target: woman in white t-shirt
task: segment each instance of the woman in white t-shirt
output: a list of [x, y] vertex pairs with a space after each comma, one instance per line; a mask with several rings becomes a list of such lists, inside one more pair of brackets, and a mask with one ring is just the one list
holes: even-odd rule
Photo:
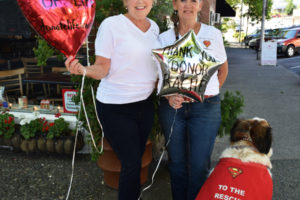
[[176, 111], [177, 111], [172, 134], [167, 148], [169, 155], [169, 166], [171, 181], [172, 195], [174, 200], [194, 200], [198, 192], [205, 181], [208, 175], [210, 167], [210, 160], [215, 140], [221, 120], [219, 89], [221, 88], [227, 76], [228, 70], [227, 58], [224, 46], [221, 32], [216, 28], [198, 22], [197, 18], [203, 4], [203, 0], [173, 0], [174, 13], [171, 17], [174, 23], [174, 28], [170, 29], [159, 36], [162, 47], [171, 45], [189, 31], [193, 29], [200, 44], [209, 54], [224, 62], [217, 72], [211, 78], [207, 85], [205, 92], [205, 99], [203, 103], [193, 102], [183, 103], [184, 100], [182, 96], [176, 95], [161, 98], [160, 102], [159, 113], [160, 121], [166, 138], [170, 138], [171, 128]]
[[146, 142], [150, 133], [153, 122], [154, 112], [153, 102], [150, 96], [154, 89], [157, 78], [157, 73], [154, 61], [151, 56], [151, 50], [159, 47], [158, 34], [159, 36], [159, 29], [156, 23], [150, 19], [146, 17], [152, 8], [153, 0], [123, 0], [124, 4], [129, 12], [125, 14], [109, 17], [102, 22], [98, 31], [95, 46], [96, 61], [92, 66], [85, 67], [80, 64], [76, 58], [73, 62], [71, 56], [66, 60], [65, 65], [72, 74], [77, 74], [82, 75], [86, 70], [86, 76], [96, 79], [101, 81], [97, 91], [97, 112], [99, 117], [107, 140], [117, 155], [121, 162], [121, 172], [119, 182], [119, 200], [134, 200], [138, 199], [140, 192], [140, 180], [141, 160], [145, 147]]

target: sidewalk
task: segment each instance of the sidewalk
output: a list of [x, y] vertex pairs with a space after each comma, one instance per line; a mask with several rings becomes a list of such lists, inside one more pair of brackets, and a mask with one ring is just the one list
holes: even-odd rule
[[[300, 196], [300, 144], [300, 123], [298, 122], [300, 118], [300, 77], [284, 68], [280, 66], [275, 67], [269, 66], [259, 66], [256, 57], [255, 51], [249, 49], [235, 48], [228, 48], [227, 50], [229, 65], [229, 75], [222, 91], [230, 90], [231, 91], [239, 90], [244, 96], [245, 100], [245, 106], [244, 111], [241, 117], [246, 118], [251, 118], [255, 116], [267, 119], [273, 128], [274, 140], [273, 146], [274, 152], [272, 159], [273, 164], [274, 194], [273, 200], [298, 200]], [[71, 157], [54, 155], [27, 155], [23, 153], [13, 152], [6, 149], [0, 149], [0, 200], [54, 200], [65, 199], [69, 184], [71, 172]], [[96, 163], [91, 161], [88, 155], [77, 155], [75, 163], [75, 172], [73, 181], [73, 185], [69, 200], [112, 200], [117, 199], [117, 192], [105, 186], [103, 182], [102, 174]], [[143, 200], [171, 200], [170, 186], [166, 163], [163, 163], [159, 169], [153, 185], [143, 196]], [[217, 139], [212, 158], [215, 164], [222, 150], [228, 146], [228, 137]]]

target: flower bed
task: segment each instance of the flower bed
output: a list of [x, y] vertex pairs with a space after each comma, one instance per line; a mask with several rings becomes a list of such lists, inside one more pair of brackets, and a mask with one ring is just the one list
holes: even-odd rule
[[[49, 122], [44, 118], [37, 118], [32, 120], [24, 119], [20, 120], [20, 125], [15, 124], [14, 115], [6, 113], [1, 113], [0, 118], [0, 145], [10, 146], [14, 149], [23, 151], [27, 153], [36, 152], [46, 152], [64, 154], [71, 154], [73, 151], [75, 140], [75, 135], [74, 131], [69, 128], [69, 123], [64, 120], [59, 114], [56, 114], [57, 119], [54, 120], [54, 122]], [[84, 146], [84, 142], [83, 135], [79, 132], [76, 147], [76, 151], [80, 150]]]

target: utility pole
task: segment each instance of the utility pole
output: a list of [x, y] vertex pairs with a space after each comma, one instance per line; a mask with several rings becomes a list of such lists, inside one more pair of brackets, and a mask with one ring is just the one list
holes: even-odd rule
[[241, 9], [240, 13], [241, 12], [240, 16], [240, 20], [239, 35], [239, 43], [241, 43], [241, 38], [242, 26], [242, 22], [243, 8], [243, 0], [241, 2]]
[[261, 30], [260, 45], [259, 50], [260, 48], [260, 64], [262, 60], [262, 47], [264, 40], [265, 24], [266, 6], [267, 8], [267, 0], [263, 0], [263, 10], [262, 15]]

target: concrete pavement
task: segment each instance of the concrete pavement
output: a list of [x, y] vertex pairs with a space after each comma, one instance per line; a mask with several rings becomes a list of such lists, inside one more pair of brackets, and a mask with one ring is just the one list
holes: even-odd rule
[[[258, 117], [267, 119], [273, 130], [273, 157], [272, 155], [274, 189], [273, 200], [300, 200], [300, 123], [298, 122], [300, 118], [300, 76], [281, 66], [262, 66], [258, 65], [259, 61], [256, 60], [256, 52], [250, 49], [231, 48], [227, 49], [229, 65], [229, 73], [228, 78], [224, 86], [223, 91], [228, 90], [233, 91], [238, 90], [244, 95], [245, 101], [244, 112], [239, 116], [245, 118]], [[228, 145], [227, 138], [217, 139], [212, 159], [216, 160], [222, 150]]]
[[[286, 69], [280, 66], [275, 67], [267, 66], [259, 66], [256, 57], [256, 52], [249, 49], [237, 48], [227, 48], [228, 59], [229, 63], [229, 75], [227, 81], [224, 86], [223, 92], [227, 90], [233, 91], [238, 90], [244, 95], [245, 101], [245, 106], [243, 114], [239, 117], [248, 118], [256, 116], [267, 119], [273, 128], [274, 140], [273, 146], [274, 152], [272, 159], [273, 164], [274, 192], [274, 200], [298, 200], [300, 196], [300, 158], [299, 154], [300, 150], [300, 123], [298, 122], [300, 118], [300, 77]], [[71, 171], [71, 157], [64, 156], [36, 154], [30, 155], [5, 149], [0, 149], [0, 200], [42, 200], [65, 199], [69, 183]], [[77, 155], [75, 166], [75, 172], [71, 194], [69, 199], [76, 200], [110, 200], [117, 199], [117, 192], [109, 188], [104, 185], [101, 171], [94, 162], [90, 161], [89, 156], [85, 155]], [[165, 161], [159, 169], [153, 187], [144, 193], [143, 200], [170, 200], [171, 198], [169, 178]], [[228, 146], [228, 137], [217, 139], [212, 158], [215, 164], [223, 149]], [[153, 163], [152, 172], [154, 167]]]

